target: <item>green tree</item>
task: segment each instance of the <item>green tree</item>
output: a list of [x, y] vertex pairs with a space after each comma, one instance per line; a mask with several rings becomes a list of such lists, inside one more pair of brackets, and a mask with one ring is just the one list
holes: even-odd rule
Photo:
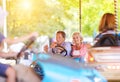
[[[79, 31], [80, 23], [79, 14], [80, 16], [80, 10], [81, 9], [81, 29], [83, 36], [93, 36], [93, 33], [97, 31], [98, 29], [99, 22], [101, 18], [101, 17], [104, 13], [109, 12], [114, 13], [114, 0], [105, 0], [104, 1], [100, 0], [82, 0], [79, 2], [80, 0], [27, 0], [31, 3], [31, 7], [29, 8], [25, 8], [22, 4], [22, 2], [26, 0], [8, 0], [7, 1], [7, 5], [8, 17], [7, 16], [8, 24], [7, 22], [8, 29], [8, 35], [11, 36], [17, 36], [28, 33], [32, 31], [36, 31], [39, 32], [40, 35], [49, 35], [51, 38], [57, 30], [65, 30], [69, 39], [71, 36], [72, 32], [77, 31]], [[118, 6], [120, 1], [120, 0], [118, 0]], [[81, 2], [81, 7], [80, 9], [79, 7]], [[119, 5], [118, 7], [118, 11], [120, 9]], [[117, 16], [120, 17], [120, 15]], [[119, 14], [119, 11], [118, 12]]]

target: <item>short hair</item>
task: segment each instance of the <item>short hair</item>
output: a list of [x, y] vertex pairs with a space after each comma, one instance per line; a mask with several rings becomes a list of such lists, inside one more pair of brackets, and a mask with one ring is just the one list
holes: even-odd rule
[[57, 31], [56, 35], [57, 34], [61, 34], [63, 38], [66, 38], [66, 35], [64, 31]]

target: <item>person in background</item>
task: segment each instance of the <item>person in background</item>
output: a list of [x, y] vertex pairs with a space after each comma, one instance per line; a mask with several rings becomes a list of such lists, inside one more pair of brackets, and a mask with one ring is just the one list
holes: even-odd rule
[[[56, 36], [56, 41], [52, 42], [49, 48], [47, 44], [44, 48], [44, 51], [51, 54], [59, 54], [63, 56], [69, 56], [70, 58], [71, 50], [71, 43], [69, 42], [65, 42], [66, 36], [65, 32], [63, 31], [57, 31]], [[65, 51], [65, 52], [64, 53], [64, 51]]]
[[[5, 38], [0, 32], [0, 57], [6, 58], [9, 57], [13, 57], [17, 55], [18, 53], [10, 51], [8, 52], [3, 52], [4, 43], [7, 43], [9, 45], [15, 43], [22, 42], [28, 40], [33, 37], [35, 37], [35, 39], [38, 35], [38, 33], [36, 32], [34, 32], [30, 34], [25, 36], [20, 37], [17, 39]], [[5, 77], [6, 77], [6, 82], [16, 82], [16, 73], [13, 67], [7, 64], [4, 64], [0, 63], [0, 76]]]
[[73, 43], [72, 46], [72, 50], [71, 55], [73, 59], [74, 59], [78, 62], [80, 62], [84, 63], [85, 61], [85, 57], [87, 54], [87, 45], [82, 42], [83, 40], [83, 38], [81, 34], [79, 33], [81, 32], [74, 32], [72, 36]]
[[[117, 27], [116, 27], [116, 23], [115, 23], [115, 15], [111, 13], [105, 13], [105, 14], [104, 13], [102, 17], [99, 25], [98, 31], [100, 32], [97, 34], [97, 36], [95, 37], [95, 39], [94, 39], [94, 46], [101, 46], [101, 45], [98, 45], [98, 43], [97, 43], [99, 41], [99, 39], [101, 39], [102, 36], [106, 34], [116, 34], [117, 33]], [[108, 44], [109, 42], [108, 41], [106, 42], [107, 44], [106, 45], [108, 44], [108, 46], [112, 45], [112, 44]], [[97, 44], [96, 44], [97, 43]]]

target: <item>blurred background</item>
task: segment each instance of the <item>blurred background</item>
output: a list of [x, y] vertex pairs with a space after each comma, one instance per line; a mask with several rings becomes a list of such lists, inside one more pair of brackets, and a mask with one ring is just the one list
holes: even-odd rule
[[[6, 16], [7, 14], [6, 23], [6, 29], [7, 33], [6, 36], [14, 37], [19, 36], [35, 31], [39, 32], [40, 36], [42, 35], [46, 35], [51, 38], [55, 36], [55, 32], [59, 30], [63, 30], [66, 32], [67, 36], [67, 40], [70, 40], [71, 38], [72, 33], [76, 31], [81, 31], [82, 34], [85, 38], [85, 40], [89, 40], [89, 38], [94, 38], [98, 31], [99, 20], [100, 22], [101, 17], [104, 13], [109, 12], [114, 13], [114, 0], [91, 0], [0, 0], [0, 6], [4, 9], [6, 10]], [[118, 19], [119, 17], [120, 19], [119, 9], [120, 11], [120, 0], [117, 0]], [[4, 26], [0, 26], [1, 28], [1, 33], [3, 30]], [[120, 29], [119, 27], [118, 25], [118, 29]], [[4, 7], [6, 8], [3, 8]]]

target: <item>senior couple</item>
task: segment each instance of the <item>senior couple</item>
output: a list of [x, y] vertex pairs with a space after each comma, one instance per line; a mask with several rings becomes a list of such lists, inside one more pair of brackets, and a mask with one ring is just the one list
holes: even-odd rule
[[57, 31], [56, 36], [56, 40], [52, 42], [51, 43], [50, 47], [47, 46], [49, 45], [45, 45], [44, 50], [45, 52], [50, 54], [57, 55], [57, 54], [67, 57], [71, 57], [77, 61], [80, 62], [84, 62], [85, 61], [84, 58], [87, 53], [87, 45], [82, 42], [83, 40], [83, 38], [81, 34], [79, 33], [81, 32], [74, 32], [72, 36], [72, 44], [71, 42], [67, 42], [65, 41], [66, 35], [64, 31]]

